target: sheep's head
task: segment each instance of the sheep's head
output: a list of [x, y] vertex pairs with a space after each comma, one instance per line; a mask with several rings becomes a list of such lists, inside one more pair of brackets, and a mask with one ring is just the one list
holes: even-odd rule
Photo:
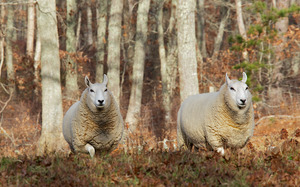
[[101, 109], [110, 104], [110, 97], [107, 88], [108, 79], [106, 75], [104, 74], [103, 82], [101, 83], [91, 83], [87, 76], [85, 78], [85, 83], [87, 87], [87, 93], [88, 91], [87, 97], [87, 101], [86, 99], [87, 104], [91, 110], [94, 110]]
[[248, 107], [250, 102], [251, 104], [252, 97], [248, 87], [246, 83], [247, 77], [246, 73], [244, 71], [243, 73], [243, 77], [241, 81], [235, 80], [230, 80], [226, 73], [226, 86], [227, 92], [226, 96], [230, 101], [227, 102], [232, 106], [230, 107], [236, 107], [240, 109], [242, 109], [246, 108], [247, 105]]

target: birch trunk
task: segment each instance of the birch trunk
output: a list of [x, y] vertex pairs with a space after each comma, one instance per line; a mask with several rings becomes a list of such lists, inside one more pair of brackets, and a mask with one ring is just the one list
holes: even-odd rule
[[107, 0], [98, 0], [97, 14], [97, 49], [96, 56], [97, 60], [96, 65], [96, 82], [102, 82], [103, 75], [104, 69], [104, 62], [105, 52], [106, 38], [106, 34], [107, 10]]
[[108, 73], [107, 73], [109, 80], [109, 87], [113, 94], [115, 98], [117, 103], [120, 104], [119, 100], [120, 100], [120, 52], [121, 30], [122, 14], [123, 8], [123, 1], [116, 0], [112, 0], [111, 3], [110, 14], [110, 18], [108, 28], [109, 31], [108, 36], [108, 58], [107, 56]]
[[13, 92], [15, 89], [15, 73], [13, 65], [13, 55], [12, 46], [12, 42], [11, 42], [13, 38], [14, 28], [13, 16], [14, 14], [13, 6], [7, 6], [7, 15], [6, 34], [6, 38], [5, 36], [6, 42], [6, 50], [5, 55], [7, 71], [7, 76], [10, 92]]
[[135, 47], [135, 52], [133, 68], [133, 80], [130, 97], [129, 106], [127, 113], [126, 120], [132, 132], [136, 129], [138, 121], [140, 117], [141, 105], [142, 98], [143, 78], [144, 74], [145, 54], [145, 46], [147, 39], [147, 31], [148, 15], [150, 4], [150, 0], [140, 0], [139, 3], [137, 19], [137, 31]]
[[31, 58], [33, 58], [34, 52], [34, 45], [35, 27], [35, 5], [33, 0], [29, 0], [30, 4], [26, 5], [28, 6], [28, 15], [27, 20], [28, 18], [27, 31], [27, 47], [26, 51], [28, 56]]
[[178, 25], [177, 23], [178, 31], [178, 59], [180, 82], [180, 93], [181, 101], [185, 100], [188, 96], [193, 95], [199, 93], [198, 80], [197, 72], [196, 49], [195, 25], [195, 0], [178, 0], [178, 11], [177, 15]]
[[57, 28], [56, 7], [56, 0], [39, 0], [39, 6], [37, 20], [38, 26], [38, 30], [40, 34], [41, 44], [41, 61], [42, 91], [42, 129], [41, 136], [38, 142], [37, 155], [41, 155], [53, 153], [61, 152], [63, 145], [66, 145], [62, 132], [62, 122], [63, 118], [62, 99], [60, 79], [60, 62], [59, 53], [58, 32]]
[[74, 61], [74, 57], [76, 54], [76, 35], [75, 33], [76, 23], [77, 5], [76, 0], [67, 0], [67, 17], [66, 46], [67, 54], [64, 60], [64, 62], [66, 70], [65, 87], [66, 85], [66, 94], [68, 97], [77, 99], [78, 95], [78, 90], [79, 90], [77, 81], [78, 77], [77, 70], [77, 64], [75, 60]]

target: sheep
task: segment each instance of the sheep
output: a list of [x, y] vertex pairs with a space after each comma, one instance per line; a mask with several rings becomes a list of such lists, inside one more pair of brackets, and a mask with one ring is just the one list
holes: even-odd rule
[[104, 78], [102, 83], [98, 83], [92, 84], [86, 75], [85, 79], [85, 83], [87, 87], [83, 92], [79, 101], [72, 105], [66, 113], [63, 120], [63, 134], [65, 139], [68, 143], [72, 151], [76, 153], [78, 152], [89, 153], [92, 158], [94, 157], [96, 151], [108, 153], [115, 149], [122, 138], [124, 129], [124, 122], [117, 104], [111, 92], [107, 88], [108, 78], [104, 73]]
[[177, 121], [177, 141], [179, 149], [191, 150], [193, 146], [198, 149], [203, 148], [216, 151], [224, 156], [224, 148], [228, 147], [236, 149], [244, 147], [249, 140], [253, 135], [255, 123], [254, 122], [254, 112], [252, 104], [252, 96], [246, 83], [247, 77], [246, 73], [244, 71], [242, 81], [234, 80], [230, 80], [226, 73], [225, 83], [223, 84], [218, 92], [198, 94], [197, 95], [189, 96], [182, 104], [178, 112]]

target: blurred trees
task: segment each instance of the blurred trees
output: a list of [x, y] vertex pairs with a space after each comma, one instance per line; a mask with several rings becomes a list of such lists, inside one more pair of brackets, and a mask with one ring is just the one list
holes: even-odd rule
[[[42, 102], [39, 107], [43, 109], [42, 122], [43, 128], [61, 123], [62, 116], [60, 86], [62, 82], [64, 100], [68, 104], [73, 102], [72, 95], [76, 96], [78, 89], [81, 93], [84, 86], [81, 79], [88, 74], [95, 79], [99, 83], [106, 72], [109, 78], [109, 87], [116, 98], [130, 128], [135, 129], [147, 115], [150, 125], [154, 125], [160, 132], [162, 126], [166, 130], [175, 128], [176, 113], [180, 105], [179, 100], [199, 92], [208, 92], [210, 87], [218, 88], [223, 84], [225, 71], [234, 75], [240, 75], [240, 71], [246, 71], [249, 78], [248, 83], [254, 93], [256, 104], [273, 109], [283, 102], [276, 103], [279, 91], [282, 98], [289, 98], [290, 103], [299, 96], [299, 62], [300, 51], [299, 46], [299, 1], [291, 0], [246, 1], [236, 0], [225, 1], [221, 0], [212, 1], [198, 0], [152, 0], [91, 0], [43, 1], [28, 0], [20, 2], [6, 0], [0, 2], [1, 9], [0, 26], [1, 84], [5, 88], [14, 81], [16, 87], [16, 94], [23, 102], [40, 101], [39, 91], [42, 83]], [[39, 13], [37, 26], [34, 23], [34, 6]], [[42, 63], [42, 82], [40, 78], [40, 59]], [[32, 91], [34, 82], [34, 95], [24, 94]], [[60, 47], [55, 43], [59, 41]]]

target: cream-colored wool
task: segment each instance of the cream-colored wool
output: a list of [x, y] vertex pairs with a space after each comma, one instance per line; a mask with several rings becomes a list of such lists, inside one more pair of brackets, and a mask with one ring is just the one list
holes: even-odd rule
[[226, 76], [226, 83], [222, 86], [218, 92], [199, 94], [188, 97], [182, 104], [178, 112], [177, 125], [177, 140], [179, 148], [190, 149], [194, 146], [197, 148], [205, 148], [209, 150], [215, 150], [223, 155], [224, 155], [224, 148], [228, 147], [235, 148], [243, 148], [253, 134], [254, 125], [254, 115], [252, 103], [252, 96], [246, 84], [247, 77], [245, 73], [243, 73], [243, 81], [231, 80]]
[[71, 106], [64, 116], [63, 125], [63, 134], [70, 147], [73, 152], [80, 152], [89, 153], [93, 157], [96, 152], [109, 152], [115, 149], [122, 138], [124, 127], [123, 119], [118, 106], [111, 93], [106, 87], [107, 79], [105, 74], [103, 83], [98, 83], [92, 84], [86, 76], [85, 80], [87, 87], [81, 95], [81, 99]]

